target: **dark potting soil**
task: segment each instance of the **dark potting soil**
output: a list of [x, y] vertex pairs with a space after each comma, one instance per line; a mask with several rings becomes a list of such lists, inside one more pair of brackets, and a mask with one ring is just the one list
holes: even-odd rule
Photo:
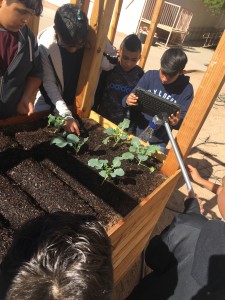
[[50, 139], [61, 133], [55, 133], [55, 129], [47, 127], [47, 118], [35, 122], [0, 128], [0, 256], [4, 255], [12, 239], [12, 234], [22, 223], [39, 215], [60, 211], [67, 211], [79, 214], [86, 214], [95, 216], [107, 230], [117, 223], [123, 217], [129, 213], [142, 199], [148, 195], [166, 179], [160, 172], [161, 163], [153, 158], [147, 162], [147, 166], [155, 166], [155, 171], [151, 174], [147, 167], [139, 166], [134, 162], [122, 161], [125, 176], [103, 182], [102, 178], [95, 169], [88, 167], [88, 160], [92, 158], [107, 159], [111, 163], [115, 156], [119, 156], [128, 150], [128, 146], [124, 144], [115, 146], [111, 143], [103, 146], [102, 141], [106, 136], [102, 127], [92, 119], [83, 119], [83, 125], [82, 136], [89, 136], [88, 142], [82, 147], [80, 152], [76, 156], [73, 149], [68, 146], [62, 149], [50, 144]]

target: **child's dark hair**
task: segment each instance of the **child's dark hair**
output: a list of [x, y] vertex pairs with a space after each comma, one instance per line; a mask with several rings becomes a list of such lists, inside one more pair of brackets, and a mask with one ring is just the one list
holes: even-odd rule
[[86, 42], [88, 31], [88, 20], [86, 14], [80, 10], [78, 6], [73, 4], [66, 4], [57, 9], [54, 20], [55, 28], [58, 34], [65, 44], [71, 45], [75, 46], [79, 44], [83, 44]]
[[183, 71], [188, 60], [186, 55], [184, 51], [180, 48], [171, 48], [167, 50], [166, 50], [162, 56], [161, 59], [161, 69], [163, 73], [168, 75], [170, 76], [174, 76], [178, 74]]
[[15, 2], [19, 2], [23, 4], [26, 8], [31, 9], [35, 11], [35, 15], [38, 16], [40, 16], [43, 10], [42, 0], [17, 0], [19, 1], [11, 0], [6, 0], [7, 4], [10, 4]]
[[59, 212], [47, 215], [40, 216], [25, 223], [17, 233], [11, 246], [1, 265], [1, 275], [0, 298], [10, 300], [36, 300], [43, 299], [47, 300], [60, 299], [83, 300], [89, 299], [96, 300], [108, 300], [112, 298], [113, 282], [112, 252], [111, 241], [103, 227], [93, 216], [87, 215], [77, 215], [66, 212]]
[[125, 37], [120, 46], [121, 51], [124, 48], [131, 52], [137, 52], [137, 51], [141, 52], [142, 50], [142, 45], [140, 40], [136, 34], [131, 34], [126, 37]]

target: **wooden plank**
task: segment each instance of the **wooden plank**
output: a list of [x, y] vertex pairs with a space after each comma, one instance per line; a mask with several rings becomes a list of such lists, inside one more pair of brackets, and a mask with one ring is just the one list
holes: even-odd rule
[[41, 17], [33, 16], [31, 17], [30, 18], [28, 24], [29, 27], [34, 34], [36, 36], [37, 36], [39, 28], [39, 24], [40, 18]]
[[162, 13], [164, 2], [166, 1], [162, 0], [158, 0], [155, 5], [152, 17], [150, 28], [147, 36], [146, 39], [143, 50], [142, 49], [142, 54], [139, 62], [139, 66], [144, 69], [149, 52], [151, 44], [152, 44], [158, 21], [160, 17], [161, 11]]
[[[225, 81], [225, 31], [224, 31], [220, 41], [214, 53], [209, 65], [201, 82], [195, 96], [184, 120], [177, 134], [176, 139], [177, 144], [184, 159], [186, 158], [201, 128], [223, 85]], [[171, 149], [168, 154], [164, 164], [162, 168], [162, 172], [168, 176], [172, 174], [177, 170], [179, 166], [173, 149]]]
[[90, 0], [70, 0], [71, 5], [72, 4], [75, 4], [79, 6], [81, 5], [81, 9], [86, 15], [88, 12], [90, 2]]
[[118, 23], [121, 10], [123, 2], [123, 0], [116, 0], [116, 2], [114, 10], [113, 15], [110, 26], [108, 36], [108, 38], [113, 45], [114, 41], [116, 33]]
[[12, 116], [12, 117], [5, 119], [0, 119], [0, 127], [6, 126], [19, 124], [32, 122], [48, 115], [49, 113], [49, 111], [42, 111], [40, 112], [36, 112], [29, 116], [23, 115]]
[[86, 49], [83, 60], [82, 64], [81, 71], [79, 78], [76, 100], [77, 110], [81, 117], [87, 117], [90, 113], [95, 91], [99, 76], [102, 56], [105, 48], [107, 35], [115, 3], [115, 0], [95, 0], [90, 24], [92, 28], [89, 33], [90, 43], [90, 48]]
[[113, 248], [114, 279], [116, 284], [122, 278], [129, 269], [133, 263], [143, 250], [164, 208], [180, 177], [181, 174], [180, 169], [145, 199], [120, 222], [110, 229], [108, 233], [111, 239]]

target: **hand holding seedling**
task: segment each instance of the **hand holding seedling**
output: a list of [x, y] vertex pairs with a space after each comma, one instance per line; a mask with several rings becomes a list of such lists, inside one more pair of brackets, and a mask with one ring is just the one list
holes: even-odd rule
[[75, 133], [79, 136], [80, 136], [80, 131], [78, 126], [76, 122], [73, 118], [68, 118], [70, 119], [66, 119], [64, 122], [64, 123], [63, 127], [65, 131]]

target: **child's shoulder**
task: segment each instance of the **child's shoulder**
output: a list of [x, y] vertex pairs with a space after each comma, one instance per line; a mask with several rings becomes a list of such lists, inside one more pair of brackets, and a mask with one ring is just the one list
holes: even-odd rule
[[158, 79], [159, 75], [159, 70], [149, 70], [145, 72], [144, 75], [144, 76], [149, 78], [153, 78], [157, 77]]

